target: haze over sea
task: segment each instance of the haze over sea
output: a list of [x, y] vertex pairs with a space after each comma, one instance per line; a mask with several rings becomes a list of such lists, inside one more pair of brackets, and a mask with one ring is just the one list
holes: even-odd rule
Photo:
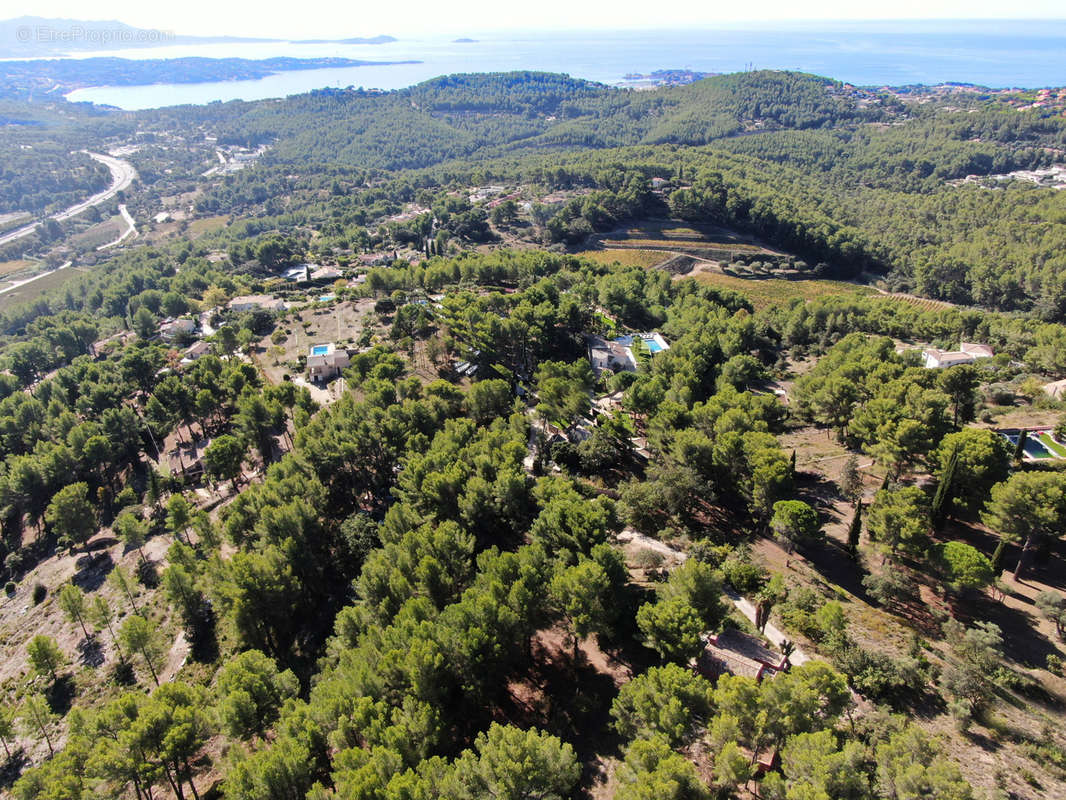
[[286, 72], [258, 80], [172, 85], [85, 88], [72, 92], [67, 98], [137, 109], [189, 103], [280, 97], [326, 87], [402, 88], [443, 74], [531, 69], [558, 72], [607, 83], [619, 83], [627, 73], [646, 73], [660, 69], [687, 69], [704, 72], [731, 72], [749, 68], [792, 69], [819, 74], [859, 85], [897, 85], [960, 82], [996, 87], [1066, 86], [1066, 21], [991, 21], [829, 22], [726, 26], [714, 30], [467, 33], [476, 42], [456, 43], [451, 37], [406, 39], [382, 45], [259, 43], [164, 47], [93, 54], [145, 59], [189, 56], [250, 58], [338, 56], [379, 62], [417, 60], [422, 63]]

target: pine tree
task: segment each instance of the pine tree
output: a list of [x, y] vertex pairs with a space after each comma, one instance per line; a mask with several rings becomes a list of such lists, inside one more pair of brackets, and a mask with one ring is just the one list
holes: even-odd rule
[[857, 553], [862, 526], [862, 513], [863, 505], [861, 500], [856, 503], [855, 510], [849, 529], [847, 542], [849, 550], [854, 557]]

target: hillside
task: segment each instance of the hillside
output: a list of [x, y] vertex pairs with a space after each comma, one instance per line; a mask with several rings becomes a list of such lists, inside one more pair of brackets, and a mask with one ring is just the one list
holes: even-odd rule
[[[19, 230], [0, 252], [0, 794], [18, 800], [482, 800], [1030, 800], [1066, 796], [1066, 280], [1066, 194], [1043, 182], [1064, 148], [1061, 109], [1013, 93], [859, 89], [808, 74], [749, 72], [644, 93], [526, 72], [447, 76], [397, 92], [325, 91], [278, 100], [125, 113], [56, 101], [0, 104], [4, 231]], [[88, 165], [85, 147], [122, 168], [123, 190], [85, 203], [106, 175]]]

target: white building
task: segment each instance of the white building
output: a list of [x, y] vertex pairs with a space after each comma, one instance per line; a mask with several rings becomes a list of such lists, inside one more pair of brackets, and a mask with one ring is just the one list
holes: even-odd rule
[[614, 371], [636, 371], [638, 362], [634, 347], [645, 347], [653, 356], [657, 353], [669, 349], [669, 345], [659, 332], [625, 335], [609, 341], [599, 336], [588, 336], [589, 357], [592, 367], [597, 372], [606, 369]]
[[965, 364], [974, 364], [978, 359], [991, 357], [995, 354], [988, 345], [961, 342], [959, 350], [955, 351], [946, 351], [933, 348], [927, 348], [922, 351], [924, 366], [928, 368], [945, 368]]
[[310, 280], [315, 281], [335, 280], [342, 277], [342, 272], [335, 267], [329, 266], [323, 266], [313, 271], [310, 275]]
[[193, 334], [196, 330], [197, 326], [194, 320], [187, 318], [178, 318], [180, 319], [167, 320], [160, 324], [159, 329], [160, 336], [165, 340], [172, 340], [181, 336], [185, 336]]

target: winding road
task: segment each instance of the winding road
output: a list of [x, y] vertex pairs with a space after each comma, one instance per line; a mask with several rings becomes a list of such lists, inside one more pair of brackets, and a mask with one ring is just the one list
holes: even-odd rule
[[119, 212], [129, 227], [115, 240], [97, 247], [97, 251], [101, 251], [110, 248], [119, 244], [127, 238], [131, 236], [136, 237], [138, 234], [133, 217], [129, 213], [125, 204], [120, 204], [118, 207]]
[[[47, 217], [61, 222], [76, 216], [89, 208], [100, 204], [112, 198], [119, 192], [129, 187], [136, 177], [136, 169], [128, 162], [108, 155], [98, 154], [83, 150], [87, 155], [108, 167], [111, 173], [112, 181], [111, 186], [104, 190], [75, 205]], [[24, 237], [32, 233], [43, 220], [37, 220], [0, 237], [0, 246]]]

